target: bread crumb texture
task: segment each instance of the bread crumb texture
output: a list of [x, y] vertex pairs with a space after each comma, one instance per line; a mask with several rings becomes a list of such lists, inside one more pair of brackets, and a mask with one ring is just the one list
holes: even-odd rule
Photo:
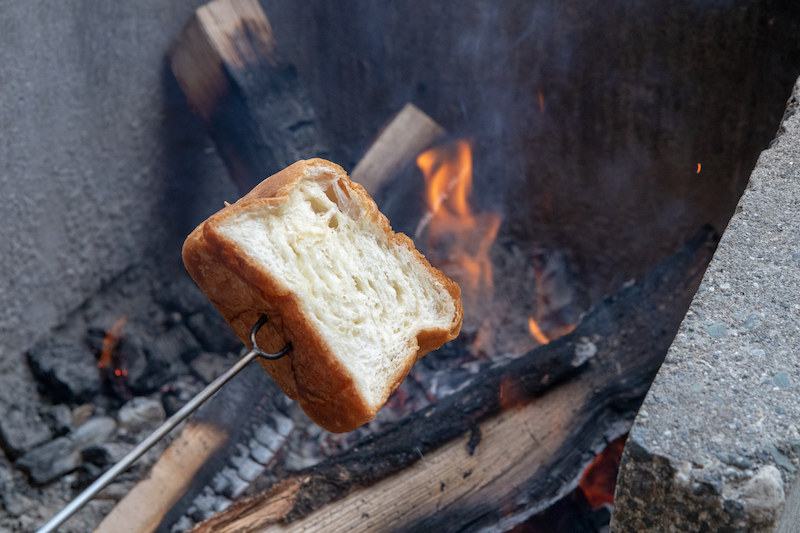
[[446, 296], [448, 291], [411, 249], [388, 240], [385, 231], [374, 223], [359, 201], [352, 195], [343, 179], [318, 177], [299, 182], [289, 193], [284, 201], [267, 207], [260, 205], [239, 210], [219, 224], [217, 231], [225, 238], [237, 243], [242, 250], [298, 297], [300, 309], [353, 377], [366, 402], [377, 411], [391, 392], [386, 376], [393, 376], [406, 367], [409, 355], [418, 352], [417, 337], [424, 330], [451, 330], [457, 312], [455, 299]]

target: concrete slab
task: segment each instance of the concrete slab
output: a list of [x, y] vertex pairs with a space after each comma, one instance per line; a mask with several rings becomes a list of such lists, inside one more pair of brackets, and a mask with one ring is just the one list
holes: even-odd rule
[[800, 532], [800, 283], [800, 81], [795, 86], [775, 142], [763, 152], [677, 336], [635, 422], [625, 450], [619, 476], [611, 531], [620, 533], [668, 531], [705, 532], [711, 531]]

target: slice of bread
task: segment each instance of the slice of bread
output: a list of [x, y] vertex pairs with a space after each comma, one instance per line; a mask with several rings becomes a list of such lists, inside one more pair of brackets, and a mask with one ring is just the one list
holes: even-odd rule
[[293, 348], [282, 360], [260, 362], [291, 399], [298, 401], [305, 412], [318, 424], [331, 432], [349, 432], [373, 418], [419, 358], [459, 335], [463, 315], [459, 287], [427, 262], [405, 234], [396, 234], [362, 186], [350, 181], [342, 168], [321, 158], [298, 162], [265, 180], [235, 204], [226, 207], [196, 228], [184, 243], [183, 260], [190, 274], [243, 341], [249, 345], [249, 331], [263, 313], [270, 319], [256, 337], [260, 348], [274, 353], [291, 341]]

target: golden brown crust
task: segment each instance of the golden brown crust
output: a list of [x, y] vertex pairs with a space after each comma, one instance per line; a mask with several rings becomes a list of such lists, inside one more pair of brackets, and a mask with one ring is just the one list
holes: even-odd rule
[[260, 330], [257, 339], [259, 346], [268, 351], [277, 352], [288, 342], [292, 342], [293, 348], [286, 357], [276, 361], [259, 361], [289, 397], [299, 402], [304, 411], [319, 425], [332, 432], [349, 432], [375, 417], [376, 410], [365, 402], [353, 378], [306, 318], [300, 307], [299, 299], [233, 243], [223, 237], [216, 229], [220, 223], [240, 210], [261, 204], [280, 205], [300, 181], [305, 179], [334, 180], [344, 193], [357, 200], [354, 204], [361, 211], [351, 216], [366, 218], [383, 232], [391, 244], [411, 250], [419, 260], [446, 289], [455, 301], [456, 311], [450, 330], [426, 330], [419, 333], [417, 340], [419, 348], [393, 376], [387, 376], [388, 385], [385, 400], [399, 385], [419, 358], [459, 335], [463, 315], [459, 287], [436, 269], [415, 249], [412, 241], [405, 234], [395, 234], [371, 198], [361, 186], [350, 181], [342, 168], [321, 158], [298, 162], [265, 180], [237, 202], [224, 208], [196, 228], [187, 238], [183, 248], [183, 259], [189, 273], [242, 340], [249, 345], [249, 331], [262, 314], [267, 314], [271, 320]]

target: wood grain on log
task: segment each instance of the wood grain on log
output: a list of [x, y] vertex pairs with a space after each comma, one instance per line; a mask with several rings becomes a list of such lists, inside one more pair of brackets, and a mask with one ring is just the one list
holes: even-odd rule
[[226, 445], [230, 436], [227, 432], [207, 423], [193, 421], [188, 423], [177, 438], [167, 449], [150, 471], [147, 477], [136, 485], [102, 522], [94, 533], [138, 533], [154, 531], [161, 522], [164, 516], [184, 494], [196, 475], [212, 456]]
[[340, 456], [303, 471], [265, 492], [244, 500], [196, 527], [195, 532], [215, 533], [317, 530], [332, 531], [471, 531], [502, 522], [513, 525], [575, 487], [583, 469], [604, 444], [627, 430], [659, 367], [712, 254], [716, 238], [706, 227], [679, 253], [639, 282], [606, 299], [586, 316], [574, 332], [504, 366], [484, 371], [470, 387], [405, 419], [385, 433], [369, 439]]
[[243, 193], [267, 177], [300, 159], [328, 156], [328, 149], [306, 90], [298, 78], [295, 68], [281, 60], [269, 21], [256, 0], [215, 0], [197, 10], [168, 53], [172, 70], [193, 109], [202, 117], [232, 178]]

